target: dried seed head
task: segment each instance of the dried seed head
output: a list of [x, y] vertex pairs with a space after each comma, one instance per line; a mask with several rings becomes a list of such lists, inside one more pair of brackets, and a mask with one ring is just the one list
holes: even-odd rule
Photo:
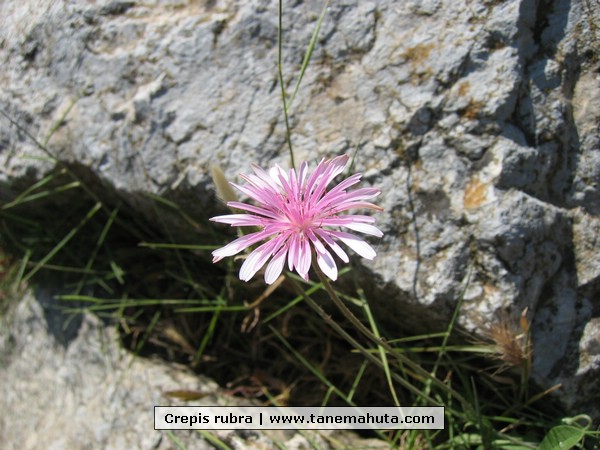
[[531, 349], [530, 326], [529, 322], [526, 317], [527, 308], [525, 308], [518, 319], [507, 313], [501, 314], [496, 321], [492, 323], [484, 333], [484, 336], [491, 342], [494, 349], [493, 356], [502, 362], [498, 369], [498, 373], [515, 367], [523, 371], [528, 371], [531, 364]]
[[238, 200], [237, 196], [235, 192], [231, 186], [224, 173], [218, 165], [211, 165], [211, 175], [214, 183], [216, 187], [218, 198], [225, 203]]

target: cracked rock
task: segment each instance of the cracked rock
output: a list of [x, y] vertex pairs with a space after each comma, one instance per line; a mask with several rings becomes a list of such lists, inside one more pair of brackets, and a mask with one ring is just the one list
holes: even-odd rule
[[[445, 327], [472, 272], [459, 321], [473, 333], [506, 308], [518, 315], [527, 305], [534, 335], [534, 378], [546, 388], [562, 383], [557, 394], [574, 413], [584, 412], [600, 419], [600, 368], [586, 356], [598, 330], [590, 324], [600, 316], [597, 231], [600, 212], [599, 68], [597, 58], [600, 7], [597, 2], [530, 1], [350, 1], [329, 6], [311, 63], [289, 111], [296, 160], [316, 160], [344, 152], [355, 153], [355, 169], [364, 172], [366, 182], [382, 189], [378, 202], [386, 209], [377, 218], [386, 236], [375, 244], [379, 255], [373, 262], [360, 261], [364, 282], [373, 285], [373, 302], [396, 313], [384, 316], [406, 332]], [[0, 108], [34, 136], [43, 139], [73, 102], [66, 121], [49, 139], [49, 151], [60, 160], [79, 163], [102, 182], [134, 197], [141, 193], [165, 196], [203, 217], [221, 212], [209, 174], [212, 163], [218, 163], [232, 181], [253, 163], [287, 165], [288, 158], [277, 74], [277, 4], [266, 0], [193, 2], [51, 2], [40, 8], [36, 0], [2, 2], [0, 36]], [[54, 165], [26, 136], [4, 117], [0, 118], [0, 181], [5, 199], [18, 194], [16, 187], [42, 179]], [[286, 6], [284, 13], [283, 74], [290, 96], [320, 11], [321, 2], [305, 1]], [[139, 201], [140, 214], [152, 217]]]

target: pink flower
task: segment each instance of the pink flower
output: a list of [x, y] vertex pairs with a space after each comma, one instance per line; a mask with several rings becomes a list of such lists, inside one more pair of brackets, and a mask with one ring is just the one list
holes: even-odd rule
[[267, 240], [249, 254], [241, 267], [239, 275], [241, 280], [248, 281], [271, 259], [265, 270], [265, 282], [270, 285], [281, 275], [286, 259], [290, 271], [294, 270], [307, 281], [314, 248], [319, 267], [331, 280], [336, 280], [338, 271], [330, 249], [346, 264], [350, 259], [337, 241], [342, 242], [364, 258], [371, 260], [377, 255], [370, 245], [355, 235], [339, 230], [340, 227], [379, 237], [384, 234], [372, 224], [376, 221], [371, 216], [338, 213], [356, 208], [383, 209], [366, 201], [379, 195], [380, 191], [374, 188], [363, 188], [347, 192], [348, 188], [360, 181], [361, 173], [354, 174], [326, 192], [331, 181], [344, 170], [349, 158], [345, 155], [330, 160], [322, 160], [312, 174], [308, 174], [306, 162], [302, 164], [298, 173], [292, 169], [287, 173], [277, 165], [268, 172], [253, 164], [254, 174], [240, 176], [248, 183], [242, 186], [231, 184], [256, 202], [258, 206], [237, 202], [227, 202], [229, 207], [246, 211], [252, 214], [234, 214], [214, 217], [210, 220], [235, 226], [257, 227], [261, 230], [243, 236], [213, 252], [213, 263], [238, 253], [260, 241]]

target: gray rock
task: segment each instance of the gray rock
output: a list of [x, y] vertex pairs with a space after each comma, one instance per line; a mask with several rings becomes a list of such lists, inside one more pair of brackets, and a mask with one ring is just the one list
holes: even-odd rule
[[[518, 313], [527, 305], [534, 332], [534, 378], [547, 387], [559, 382], [565, 387], [558, 393], [574, 412], [587, 412], [599, 418], [598, 364], [580, 364], [598, 329], [590, 325], [600, 312], [597, 223], [600, 212], [600, 110], [596, 28], [600, 15], [598, 3], [530, 0], [452, 2], [402, 1], [331, 3], [312, 62], [290, 111], [296, 160], [312, 160], [356, 149], [356, 169], [365, 172], [366, 182], [382, 188], [380, 223], [387, 235], [377, 244], [379, 256], [372, 262], [362, 262], [365, 274], [383, 292], [395, 292], [395, 299], [375, 295], [373, 301], [410, 314], [418, 304], [429, 316], [419, 322], [400, 317], [397, 322], [428, 328], [448, 320], [472, 270], [460, 321], [468, 329], [476, 332], [496, 314], [507, 308]], [[220, 210], [209, 175], [209, 165], [217, 162], [233, 180], [253, 162], [263, 165], [288, 162], [277, 77], [277, 14], [275, 2], [220, 0], [212, 2], [54, 2], [42, 9], [33, 0], [2, 4], [0, 107], [41, 140], [71, 104], [76, 104], [48, 143], [51, 154], [64, 161], [77, 161], [103, 182], [135, 198], [138, 193], [162, 194], [178, 202], [191, 213], [206, 216]], [[8, 190], [41, 177], [54, 165], [25, 135], [4, 119], [0, 120], [0, 181]], [[309, 1], [285, 7], [283, 72], [288, 89], [292, 90], [322, 2]], [[141, 201], [133, 202], [139, 213], [151, 219], [153, 212]]]
[[600, 247], [600, 219], [585, 213], [580, 209], [574, 210], [573, 219], [573, 238], [577, 279], [578, 285], [583, 287], [592, 286], [600, 282], [600, 253], [598, 250]]
[[[56, 301], [41, 292], [38, 299], [28, 292], [11, 313], [2, 319], [0, 330], [0, 377], [3, 381], [0, 390], [0, 405], [6, 413], [0, 419], [0, 433], [3, 449], [87, 449], [92, 448], [117, 449], [176, 449], [175, 439], [186, 448], [207, 449], [215, 448], [197, 432], [180, 430], [170, 432], [154, 430], [153, 407], [160, 405], [186, 405], [184, 401], [164, 394], [169, 391], [187, 391], [207, 394], [201, 399], [187, 404], [200, 405], [228, 405], [241, 404], [239, 399], [227, 397], [214, 381], [192, 373], [186, 367], [138, 357], [120, 348], [115, 327], [104, 324], [95, 316], [85, 314], [64, 330], [65, 317], [58, 310]], [[289, 431], [240, 432], [220, 430], [210, 432], [233, 449], [254, 449], [275, 448], [277, 442], [290, 449], [311, 448], [309, 438], [325, 449], [330, 448], [330, 442], [341, 440], [360, 447], [377, 444], [368, 440], [361, 440], [353, 433], [334, 433], [327, 431], [312, 433]]]
[[[4, 447], [8, 449], [27, 448], [77, 449], [90, 448], [169, 448], [169, 440], [165, 433], [153, 430], [152, 407], [164, 403], [163, 392], [176, 389], [186, 389], [210, 392], [213, 396], [218, 389], [214, 382], [197, 377], [180, 368], [135, 357], [120, 349], [115, 329], [104, 326], [95, 316], [84, 315], [73, 336], [65, 336], [62, 327], [64, 321], [52, 317], [52, 308], [45, 309], [31, 294], [26, 294], [9, 317], [3, 318], [0, 357], [2, 361], [2, 407], [12, 412], [1, 417], [0, 428]], [[186, 433], [180, 437], [197, 448], [210, 448], [198, 435]]]

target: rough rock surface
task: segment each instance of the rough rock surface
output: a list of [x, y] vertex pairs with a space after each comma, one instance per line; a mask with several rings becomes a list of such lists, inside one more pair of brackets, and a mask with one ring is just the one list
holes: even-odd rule
[[[227, 405], [240, 404], [239, 400], [223, 395], [216, 383], [192, 373], [183, 367], [134, 356], [120, 348], [115, 328], [104, 324], [92, 315], [80, 316], [65, 329], [63, 315], [58, 311], [56, 301], [40, 292], [37, 299], [28, 293], [14, 311], [2, 320], [0, 327], [0, 406], [6, 413], [0, 419], [0, 436], [4, 450], [53, 449], [162, 449], [185, 448], [202, 450], [215, 448], [197, 432], [179, 430], [170, 433], [154, 430], [153, 406], [158, 405], [183, 405], [187, 404], [165, 395], [168, 391], [187, 391], [207, 394], [201, 399], [188, 404], [199, 405]], [[242, 432], [220, 430], [210, 432], [232, 449], [254, 449], [277, 448], [276, 442], [290, 449], [311, 448], [310, 438], [324, 449], [331, 448], [329, 438], [362, 448], [377, 448], [377, 441], [360, 439], [352, 433], [333, 433], [328, 431], [304, 434], [286, 431]]]
[[[356, 169], [365, 171], [367, 182], [382, 188], [380, 224], [386, 235], [377, 245], [378, 258], [364, 267], [401, 324], [425, 310], [424, 326], [451, 314], [471, 272], [463, 304], [462, 325], [476, 331], [504, 307], [517, 312], [528, 306], [534, 333], [534, 378], [547, 387], [562, 382], [559, 394], [572, 410], [600, 417], [598, 318], [600, 314], [600, 264], [598, 240], [600, 225], [600, 86], [598, 57], [600, 12], [598, 2], [554, 0], [461, 1], [403, 0], [333, 2], [328, 10], [312, 62], [291, 108], [292, 140], [298, 161], [356, 151]], [[102, 180], [127, 193], [152, 192], [180, 200], [184, 207], [208, 214], [217, 209], [208, 167], [217, 161], [232, 180], [251, 164], [288, 163], [277, 79], [277, 4], [267, 0], [166, 1], [2, 2], [0, 37], [0, 107], [34, 135], [43, 138], [71, 105], [66, 124], [54, 133], [48, 147], [57, 159], [80, 162]], [[6, 187], [42, 177], [54, 164], [23, 134], [3, 118], [0, 122], [0, 178]], [[284, 74], [291, 90], [322, 3], [308, 0], [285, 6]]]

